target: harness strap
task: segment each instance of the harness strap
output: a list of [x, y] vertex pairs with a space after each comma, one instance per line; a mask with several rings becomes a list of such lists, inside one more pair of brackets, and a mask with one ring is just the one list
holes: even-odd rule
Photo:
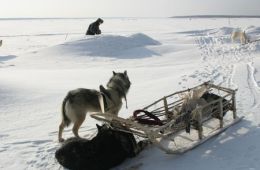
[[105, 113], [105, 106], [104, 101], [104, 97], [101, 91], [98, 95], [98, 98], [101, 110], [102, 113]]
[[125, 93], [124, 96], [126, 104], [126, 109], [128, 109], [127, 99]]
[[[162, 126], [163, 124], [161, 120], [156, 116], [150, 112], [145, 110], [136, 110], [135, 112], [134, 110], [133, 116], [135, 119], [136, 120], [140, 123], [143, 124], [153, 125], [157, 125]], [[150, 118], [152, 119], [146, 119], [142, 117], [144, 116], [137, 116], [141, 113], [143, 113]]]
[[104, 113], [110, 109], [113, 104], [114, 106], [114, 103], [112, 99], [105, 93], [101, 92], [99, 92], [98, 99], [99, 97], [99, 102], [102, 113]]

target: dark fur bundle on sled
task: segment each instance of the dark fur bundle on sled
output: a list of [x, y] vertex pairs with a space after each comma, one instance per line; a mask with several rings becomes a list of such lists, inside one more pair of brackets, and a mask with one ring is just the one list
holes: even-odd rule
[[[212, 93], [207, 92], [203, 94], [201, 98], [205, 99], [207, 102], [208, 103], [212, 102], [212, 101], [220, 99], [221, 97], [213, 93]], [[226, 104], [229, 102], [227, 100], [223, 98], [222, 103], [226, 105], [223, 106], [223, 116], [225, 116], [227, 111], [228, 109], [229, 111], [232, 107], [231, 108], [230, 104]], [[212, 115], [215, 119], [216, 118], [220, 119], [219, 112], [216, 113]], [[217, 110], [218, 109], [213, 109], [212, 112], [216, 112]], [[217, 106], [218, 104], [219, 103], [215, 103], [214, 106]]]
[[[207, 116], [208, 114], [212, 114], [211, 116], [214, 118], [221, 119], [219, 109], [215, 107], [218, 107], [219, 103], [215, 103], [211, 105], [205, 108], [204, 108], [203, 112], [204, 116]], [[201, 97], [201, 99], [203, 99], [208, 103], [212, 102], [221, 98], [221, 96], [219, 96], [213, 93], [205, 92]], [[187, 119], [186, 128], [186, 132], [189, 133], [190, 133], [191, 124], [196, 130], [198, 130], [199, 126], [197, 121], [196, 120], [192, 120], [192, 122], [190, 122], [191, 116], [190, 114], [187, 114], [186, 119]], [[226, 115], [227, 111], [232, 109], [231, 105], [229, 104], [227, 100], [223, 98], [222, 102], [223, 104], [223, 118]]]
[[59, 163], [63, 166], [70, 169], [75, 170], [107, 170], [123, 162], [127, 158], [136, 156], [143, 147], [141, 142], [137, 143], [133, 135], [129, 133], [114, 130], [106, 125], [98, 126], [97, 124], [98, 132], [97, 136], [90, 140], [79, 138], [72, 138], [64, 142], [64, 144], [56, 151], [55, 156]]

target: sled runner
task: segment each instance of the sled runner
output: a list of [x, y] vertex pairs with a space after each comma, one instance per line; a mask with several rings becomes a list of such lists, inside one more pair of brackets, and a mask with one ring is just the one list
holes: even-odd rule
[[243, 117], [238, 117], [236, 113], [236, 90], [218, 86], [208, 82], [206, 82], [198, 86], [171, 94], [160, 99], [140, 110], [136, 110], [132, 116], [126, 119], [110, 114], [105, 114], [97, 113], [90, 116], [101, 121], [107, 122], [114, 128], [120, 131], [125, 131], [149, 140], [153, 144], [167, 153], [172, 154], [176, 154], [183, 153], [194, 148], [227, 129], [231, 126], [239, 122]]

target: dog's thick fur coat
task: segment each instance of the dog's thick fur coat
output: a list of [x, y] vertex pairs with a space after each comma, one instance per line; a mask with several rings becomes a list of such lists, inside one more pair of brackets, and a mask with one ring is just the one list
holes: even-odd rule
[[[80, 88], [68, 92], [67, 96], [64, 99], [62, 105], [62, 121], [59, 127], [58, 140], [61, 142], [65, 140], [62, 137], [62, 133], [65, 126], [69, 126], [70, 122], [74, 123], [73, 129], [72, 129], [75, 136], [79, 138], [78, 131], [80, 127], [84, 121], [87, 113], [90, 112], [102, 112], [101, 108], [105, 108], [105, 112], [108, 113], [117, 115], [122, 105], [122, 98], [126, 99], [126, 95], [130, 87], [131, 83], [129, 80], [126, 70], [124, 73], [117, 73], [113, 72], [113, 76], [112, 76], [107, 84], [107, 89], [100, 85], [100, 91], [89, 89]], [[104, 99], [104, 101], [100, 101], [100, 99]], [[104, 102], [104, 106], [102, 106], [103, 104]]]
[[120, 131], [114, 130], [107, 125], [97, 126], [98, 130], [98, 134], [92, 140], [88, 140], [79, 138], [73, 138], [65, 141], [61, 148], [56, 151], [55, 156], [59, 163], [63, 166], [70, 169], [75, 170], [107, 170], [123, 162], [126, 158], [135, 156], [148, 144], [142, 141], [137, 144], [133, 134]]
[[236, 39], [239, 39], [241, 44], [244, 44], [249, 42], [249, 40], [245, 32], [246, 31], [236, 31], [232, 32], [231, 38], [233, 43]]

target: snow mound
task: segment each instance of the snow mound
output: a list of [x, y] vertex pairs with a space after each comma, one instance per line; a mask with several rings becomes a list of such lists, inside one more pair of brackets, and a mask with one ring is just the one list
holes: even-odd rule
[[136, 54], [135, 50], [142, 54], [140, 57], [146, 57], [156, 55], [154, 52], [145, 47], [149, 46], [160, 45], [159, 42], [146, 35], [141, 33], [137, 33], [129, 36], [111, 35], [104, 35], [91, 37], [87, 37], [87, 38], [74, 41], [63, 44], [46, 49], [49, 53], [62, 55], [69, 56], [89, 56], [106, 57], [123, 58], [127, 58], [132, 57], [131, 53]]
[[245, 30], [247, 34], [260, 35], [260, 27], [250, 26]]
[[6, 65], [6, 61], [7, 63], [8, 61], [16, 58], [18, 56], [12, 55], [3, 55], [5, 56], [0, 56], [0, 68], [4, 67], [13, 66], [12, 64], [10, 65]]

